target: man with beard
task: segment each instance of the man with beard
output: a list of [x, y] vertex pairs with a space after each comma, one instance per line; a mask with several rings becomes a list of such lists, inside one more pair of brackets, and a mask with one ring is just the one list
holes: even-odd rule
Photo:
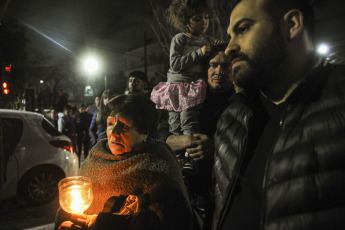
[[148, 92], [147, 89], [149, 84], [148, 82], [148, 78], [145, 72], [139, 71], [133, 71], [129, 74], [128, 81], [128, 92], [125, 93], [128, 94], [141, 94], [150, 97], [150, 93], [152, 92]]
[[308, 0], [241, 0], [235, 5], [230, 17], [230, 24], [227, 31], [230, 38], [226, 53], [231, 59], [234, 83], [243, 90], [233, 96], [218, 121], [215, 137], [214, 177], [215, 181], [215, 207], [212, 228], [237, 230], [256, 229], [282, 229], [286, 230], [309, 229], [345, 229], [345, 117], [345, 66], [332, 66], [313, 52], [313, 33], [314, 19], [312, 7]]

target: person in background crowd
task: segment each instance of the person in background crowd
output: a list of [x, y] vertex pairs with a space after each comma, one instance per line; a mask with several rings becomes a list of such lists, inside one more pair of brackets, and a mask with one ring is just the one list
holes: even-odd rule
[[189, 196], [193, 207], [198, 208], [198, 210], [205, 211], [205, 223], [201, 223], [200, 228], [203, 224], [205, 229], [209, 228], [211, 224], [213, 204], [213, 198], [211, 197], [213, 157], [214, 152], [213, 137], [216, 130], [217, 121], [223, 110], [227, 105], [227, 101], [234, 93], [234, 88], [232, 83], [231, 74], [230, 61], [229, 57], [225, 55], [226, 44], [220, 44], [213, 47], [207, 62], [208, 70], [208, 86], [206, 94], [206, 98], [202, 106], [200, 113], [200, 123], [201, 133], [195, 134], [192, 137], [188, 135], [176, 135], [170, 134], [167, 121], [161, 122], [156, 135], [160, 141], [164, 141], [171, 146], [175, 153], [179, 153], [183, 154], [188, 153], [188, 156], [195, 161], [196, 170], [189, 170], [182, 167], [182, 172], [184, 180], [189, 192]]
[[58, 113], [54, 107], [52, 107], [50, 111], [50, 117], [48, 117], [48, 120], [53, 124], [56, 129], [58, 129]]
[[73, 149], [76, 150], [76, 133], [75, 120], [73, 116], [73, 109], [70, 105], [66, 105], [63, 110], [63, 112], [58, 113], [58, 118], [59, 116], [58, 123], [58, 131], [67, 136], [71, 139], [73, 145]]
[[90, 142], [89, 129], [91, 121], [91, 117], [92, 118], [90, 114], [86, 112], [86, 108], [84, 104], [81, 104], [79, 111], [76, 116], [75, 118], [76, 124], [77, 144], [77, 152], [79, 157], [79, 161], [80, 161], [82, 153], [84, 153], [84, 160], [88, 155], [88, 154], [90, 147]]
[[94, 198], [90, 207], [83, 213], [87, 215], [76, 215], [68, 216], [59, 208], [55, 224], [55, 229], [75, 229], [79, 228], [100, 230], [111, 229], [125, 229], [138, 230], [142, 229], [159, 230], [191, 230], [192, 224], [192, 216], [191, 209], [177, 160], [174, 154], [167, 144], [150, 138], [156, 130], [159, 117], [159, 111], [155, 109], [155, 105], [149, 98], [139, 94], [119, 95], [110, 100], [105, 109], [104, 115], [107, 120], [107, 139], [100, 140], [91, 150], [89, 155], [81, 167], [79, 174], [90, 178], [92, 182]]
[[128, 92], [127, 90], [126, 94], [141, 94], [150, 97], [151, 92], [147, 90], [149, 87], [148, 77], [147, 76], [145, 72], [139, 71], [133, 71], [129, 74], [128, 79]]
[[214, 167], [215, 189], [215, 209], [212, 229], [230, 229], [234, 230], [259, 229], [263, 230], [330, 229], [345, 229], [345, 108], [345, 66], [335, 66], [327, 62], [325, 58], [316, 55], [313, 43], [314, 13], [309, 0], [242, 0], [237, 3], [231, 13], [229, 26], [227, 31], [230, 38], [226, 53], [231, 59], [234, 83], [243, 90], [234, 95], [218, 121], [215, 137], [215, 160]]
[[65, 106], [68, 105], [68, 100], [69, 96], [66, 92], [65, 93], [63, 89], [59, 88], [58, 87], [57, 92], [56, 98], [57, 102], [54, 107], [55, 107], [55, 108], [58, 112], [62, 112]]
[[96, 142], [102, 139], [107, 137], [106, 134], [106, 121], [102, 115], [104, 113], [104, 109], [106, 105], [111, 98], [115, 96], [113, 92], [108, 89], [103, 92], [100, 100], [100, 104], [98, 108], [94, 113], [90, 123], [89, 132], [90, 137], [92, 146], [96, 144]]
[[87, 107], [86, 111], [92, 116], [99, 106], [100, 104], [100, 100], [101, 96], [99, 95], [97, 95], [94, 100], [94, 104], [91, 104], [91, 105]]

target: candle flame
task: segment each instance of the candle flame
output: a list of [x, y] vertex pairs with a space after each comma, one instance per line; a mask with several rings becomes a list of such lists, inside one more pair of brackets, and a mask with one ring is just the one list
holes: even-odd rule
[[82, 205], [85, 203], [82, 197], [80, 190], [72, 190], [71, 193], [72, 199], [71, 206], [70, 206], [73, 211], [71, 212], [75, 213], [79, 213], [84, 210], [80, 210], [82, 209]]
[[[59, 201], [60, 205], [66, 212], [76, 214], [82, 214], [85, 210], [89, 208], [92, 202], [93, 198], [92, 191], [91, 182], [88, 183], [84, 182], [80, 183], [80, 181], [76, 180], [70, 180], [75, 178], [72, 178], [74, 177], [70, 178], [66, 178], [67, 181], [60, 182], [59, 187]], [[76, 178], [79, 179], [81, 178]]]

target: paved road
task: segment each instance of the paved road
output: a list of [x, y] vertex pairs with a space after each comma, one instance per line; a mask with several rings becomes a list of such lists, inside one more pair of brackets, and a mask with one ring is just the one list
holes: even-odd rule
[[[33, 207], [28, 205], [23, 201], [14, 199], [12, 200], [0, 201], [0, 230], [53, 230], [54, 226], [53, 224], [56, 212], [59, 206], [58, 197], [47, 205], [37, 206]], [[85, 161], [84, 160], [84, 154], [82, 154], [81, 162]]]
[[30, 206], [22, 202], [14, 200], [0, 201], [0, 230], [19, 230], [24, 229], [29, 230], [53, 230], [54, 224], [53, 226], [56, 211], [58, 207], [58, 198], [46, 205], [38, 206]]

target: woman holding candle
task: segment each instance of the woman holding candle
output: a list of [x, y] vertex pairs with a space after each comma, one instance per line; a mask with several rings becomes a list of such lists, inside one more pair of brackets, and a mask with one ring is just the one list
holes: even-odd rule
[[118, 96], [109, 101], [104, 114], [107, 120], [107, 139], [100, 140], [92, 149], [80, 169], [80, 175], [91, 179], [93, 186], [93, 202], [83, 215], [72, 215], [69, 221], [61, 223], [61, 209], [58, 213], [56, 224], [62, 229], [77, 229], [76, 224], [91, 229], [191, 229], [192, 221], [192, 213], [177, 160], [171, 149], [163, 142], [155, 141], [150, 138], [156, 129], [159, 115], [153, 102], [144, 96], [131, 94]]

